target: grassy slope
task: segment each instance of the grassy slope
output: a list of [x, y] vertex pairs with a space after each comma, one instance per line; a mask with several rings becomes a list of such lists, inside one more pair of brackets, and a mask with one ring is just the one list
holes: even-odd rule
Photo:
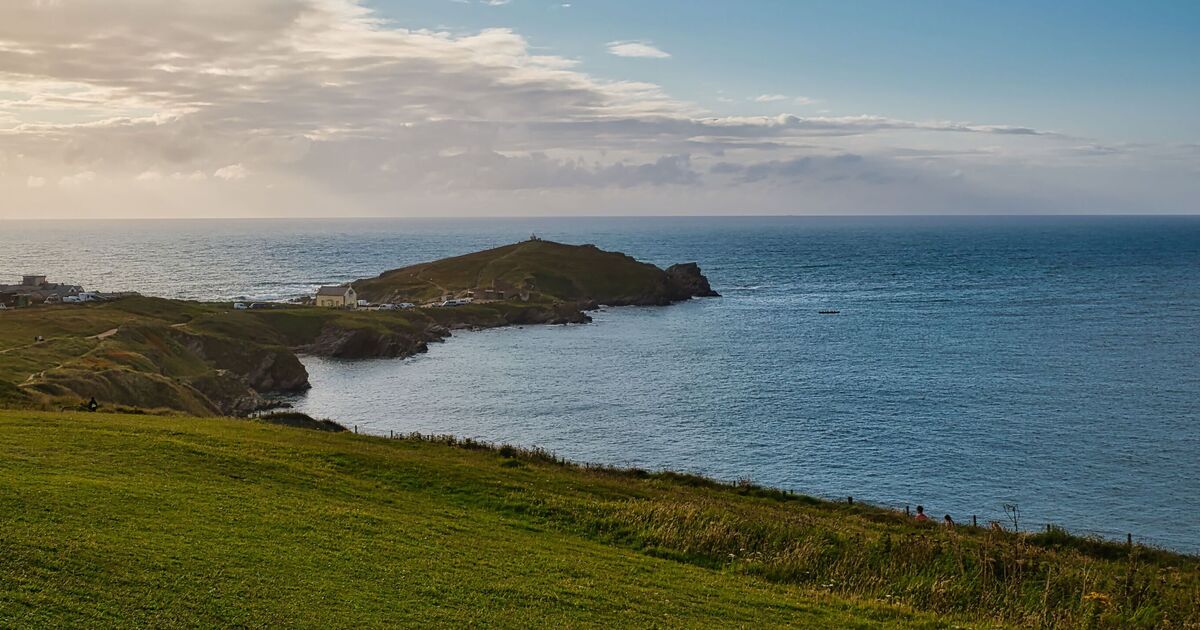
[[425, 302], [437, 299], [448, 293], [455, 294], [477, 287], [495, 287], [510, 291], [531, 288], [534, 293], [550, 298], [568, 301], [591, 299], [604, 303], [618, 302], [661, 291], [664, 273], [655, 266], [637, 261], [623, 254], [604, 251], [589, 245], [569, 245], [546, 241], [527, 241], [493, 249], [389, 271], [376, 278], [357, 281], [353, 284], [361, 297], [375, 301], [402, 301]]
[[231, 420], [0, 412], [0, 625], [265, 625], [300, 619], [311, 625], [384, 625], [423, 619], [449, 624], [558, 625], [778, 625], [870, 627], [871, 623], [937, 627], [928, 617], [903, 607], [942, 614], [949, 620], [1066, 628], [1200, 627], [1200, 559], [1053, 534], [1023, 536], [966, 527], [949, 531], [866, 506], [827, 503], [749, 486], [731, 487], [692, 477], [564, 466], [536, 453], [454, 448], [443, 443], [327, 434]]
[[[243, 375], [273, 354], [282, 360], [291, 357], [291, 350], [315, 342], [325, 330], [366, 332], [366, 346], [394, 344], [406, 355], [425, 342], [442, 338], [433, 330], [553, 321], [556, 316], [567, 322], [581, 316], [576, 309], [554, 306], [545, 301], [488, 303], [453, 309], [412, 309], [401, 311], [352, 311], [295, 306], [256, 310], [234, 310], [230, 304], [212, 304], [138, 297], [97, 304], [46, 306], [0, 312], [0, 407], [55, 409], [75, 405], [93, 395], [104, 405], [171, 410], [197, 415], [212, 415], [221, 410], [210, 397], [236, 393], [236, 383], [225, 382], [201, 393], [194, 386], [215, 378], [217, 368]], [[203, 338], [204, 356], [199, 356], [180, 340]], [[34, 343], [37, 334], [46, 340]], [[96, 338], [115, 330], [117, 334]]]
[[[331, 320], [348, 329], [363, 328], [383, 334], [396, 333], [415, 337], [433, 321], [414, 313], [393, 312], [363, 313], [301, 307], [237, 312], [228, 304], [212, 304], [139, 297], [97, 304], [49, 306], [0, 312], [0, 406], [14, 407], [71, 405], [94, 394], [102, 403], [165, 409], [208, 415], [214, 410], [205, 398], [187, 384], [212, 375], [217, 367], [238, 371], [239, 363], [254, 363], [266, 352], [287, 353], [285, 347], [311, 342]], [[206, 337], [206, 349], [217, 356], [200, 358], [179, 343], [178, 335], [167, 334], [172, 327], [180, 327], [177, 332]], [[95, 336], [115, 330], [120, 332], [100, 339]], [[40, 384], [43, 393], [26, 386]], [[38, 334], [46, 341], [33, 343]]]
[[[104, 304], [51, 306], [11, 310], [0, 313], [0, 406], [21, 406], [34, 403], [30, 392], [17, 388], [36, 374], [46, 371], [78, 370], [95, 373], [100, 369], [111, 369], [123, 361], [130, 362], [129, 369], [137, 370], [143, 367], [140, 357], [119, 354], [123, 349], [112, 338], [98, 339], [97, 336], [122, 326], [161, 326], [187, 322], [215, 311], [217, 307], [211, 305], [142, 298], [132, 298]], [[37, 335], [46, 339], [37, 343], [32, 340]]]
[[639, 480], [428, 443], [325, 434], [242, 421], [0, 411], [0, 627], [221, 626], [383, 627], [403, 624], [527, 626], [660, 626], [951, 627], [898, 606], [848, 600], [742, 574], [654, 557], [547, 512], [555, 504], [586, 506], [613, 501], [696, 499], [705, 495], [747, 504], [765, 501], [650, 479]]

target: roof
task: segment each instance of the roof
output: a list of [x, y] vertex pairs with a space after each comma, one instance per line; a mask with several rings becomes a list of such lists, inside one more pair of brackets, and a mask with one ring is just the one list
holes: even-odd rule
[[323, 286], [318, 289], [317, 294], [319, 296], [344, 296], [352, 288], [348, 286]]

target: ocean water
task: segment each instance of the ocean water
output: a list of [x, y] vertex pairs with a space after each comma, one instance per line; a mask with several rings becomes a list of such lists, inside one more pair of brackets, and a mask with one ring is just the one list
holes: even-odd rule
[[422, 356], [404, 360], [340, 361], [306, 358], [314, 389], [294, 402], [298, 409], [377, 433], [421, 431], [547, 448], [573, 460], [689, 471], [899, 507], [922, 504], [935, 516], [1004, 520], [1003, 504], [1019, 505], [1023, 529], [1049, 524], [1196, 552], [1200, 544], [1200, 218], [920, 218], [584, 219], [0, 223], [0, 273], [42, 272], [92, 288], [201, 299], [285, 299], [323, 283], [349, 280], [404, 265], [538, 236], [618, 250], [660, 265], [696, 260], [722, 296], [661, 308], [605, 308], [590, 325], [516, 328], [461, 333]]

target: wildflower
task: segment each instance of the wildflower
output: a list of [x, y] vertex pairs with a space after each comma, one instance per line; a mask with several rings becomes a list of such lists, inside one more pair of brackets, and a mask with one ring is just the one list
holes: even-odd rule
[[1083, 600], [1086, 602], [1097, 602], [1103, 607], [1107, 608], [1112, 606], [1112, 601], [1109, 595], [1102, 593], [1093, 591], [1088, 593], [1083, 596]]

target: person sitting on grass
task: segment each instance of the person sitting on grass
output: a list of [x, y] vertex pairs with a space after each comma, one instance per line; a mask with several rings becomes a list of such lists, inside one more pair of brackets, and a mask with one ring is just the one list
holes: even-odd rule
[[916, 514], [915, 519], [920, 522], [925, 522], [930, 521], [928, 517], [924, 512], [924, 507], [921, 505], [916, 505]]
[[955, 522], [949, 514], [944, 515], [944, 525], [949, 529], [954, 528]]

